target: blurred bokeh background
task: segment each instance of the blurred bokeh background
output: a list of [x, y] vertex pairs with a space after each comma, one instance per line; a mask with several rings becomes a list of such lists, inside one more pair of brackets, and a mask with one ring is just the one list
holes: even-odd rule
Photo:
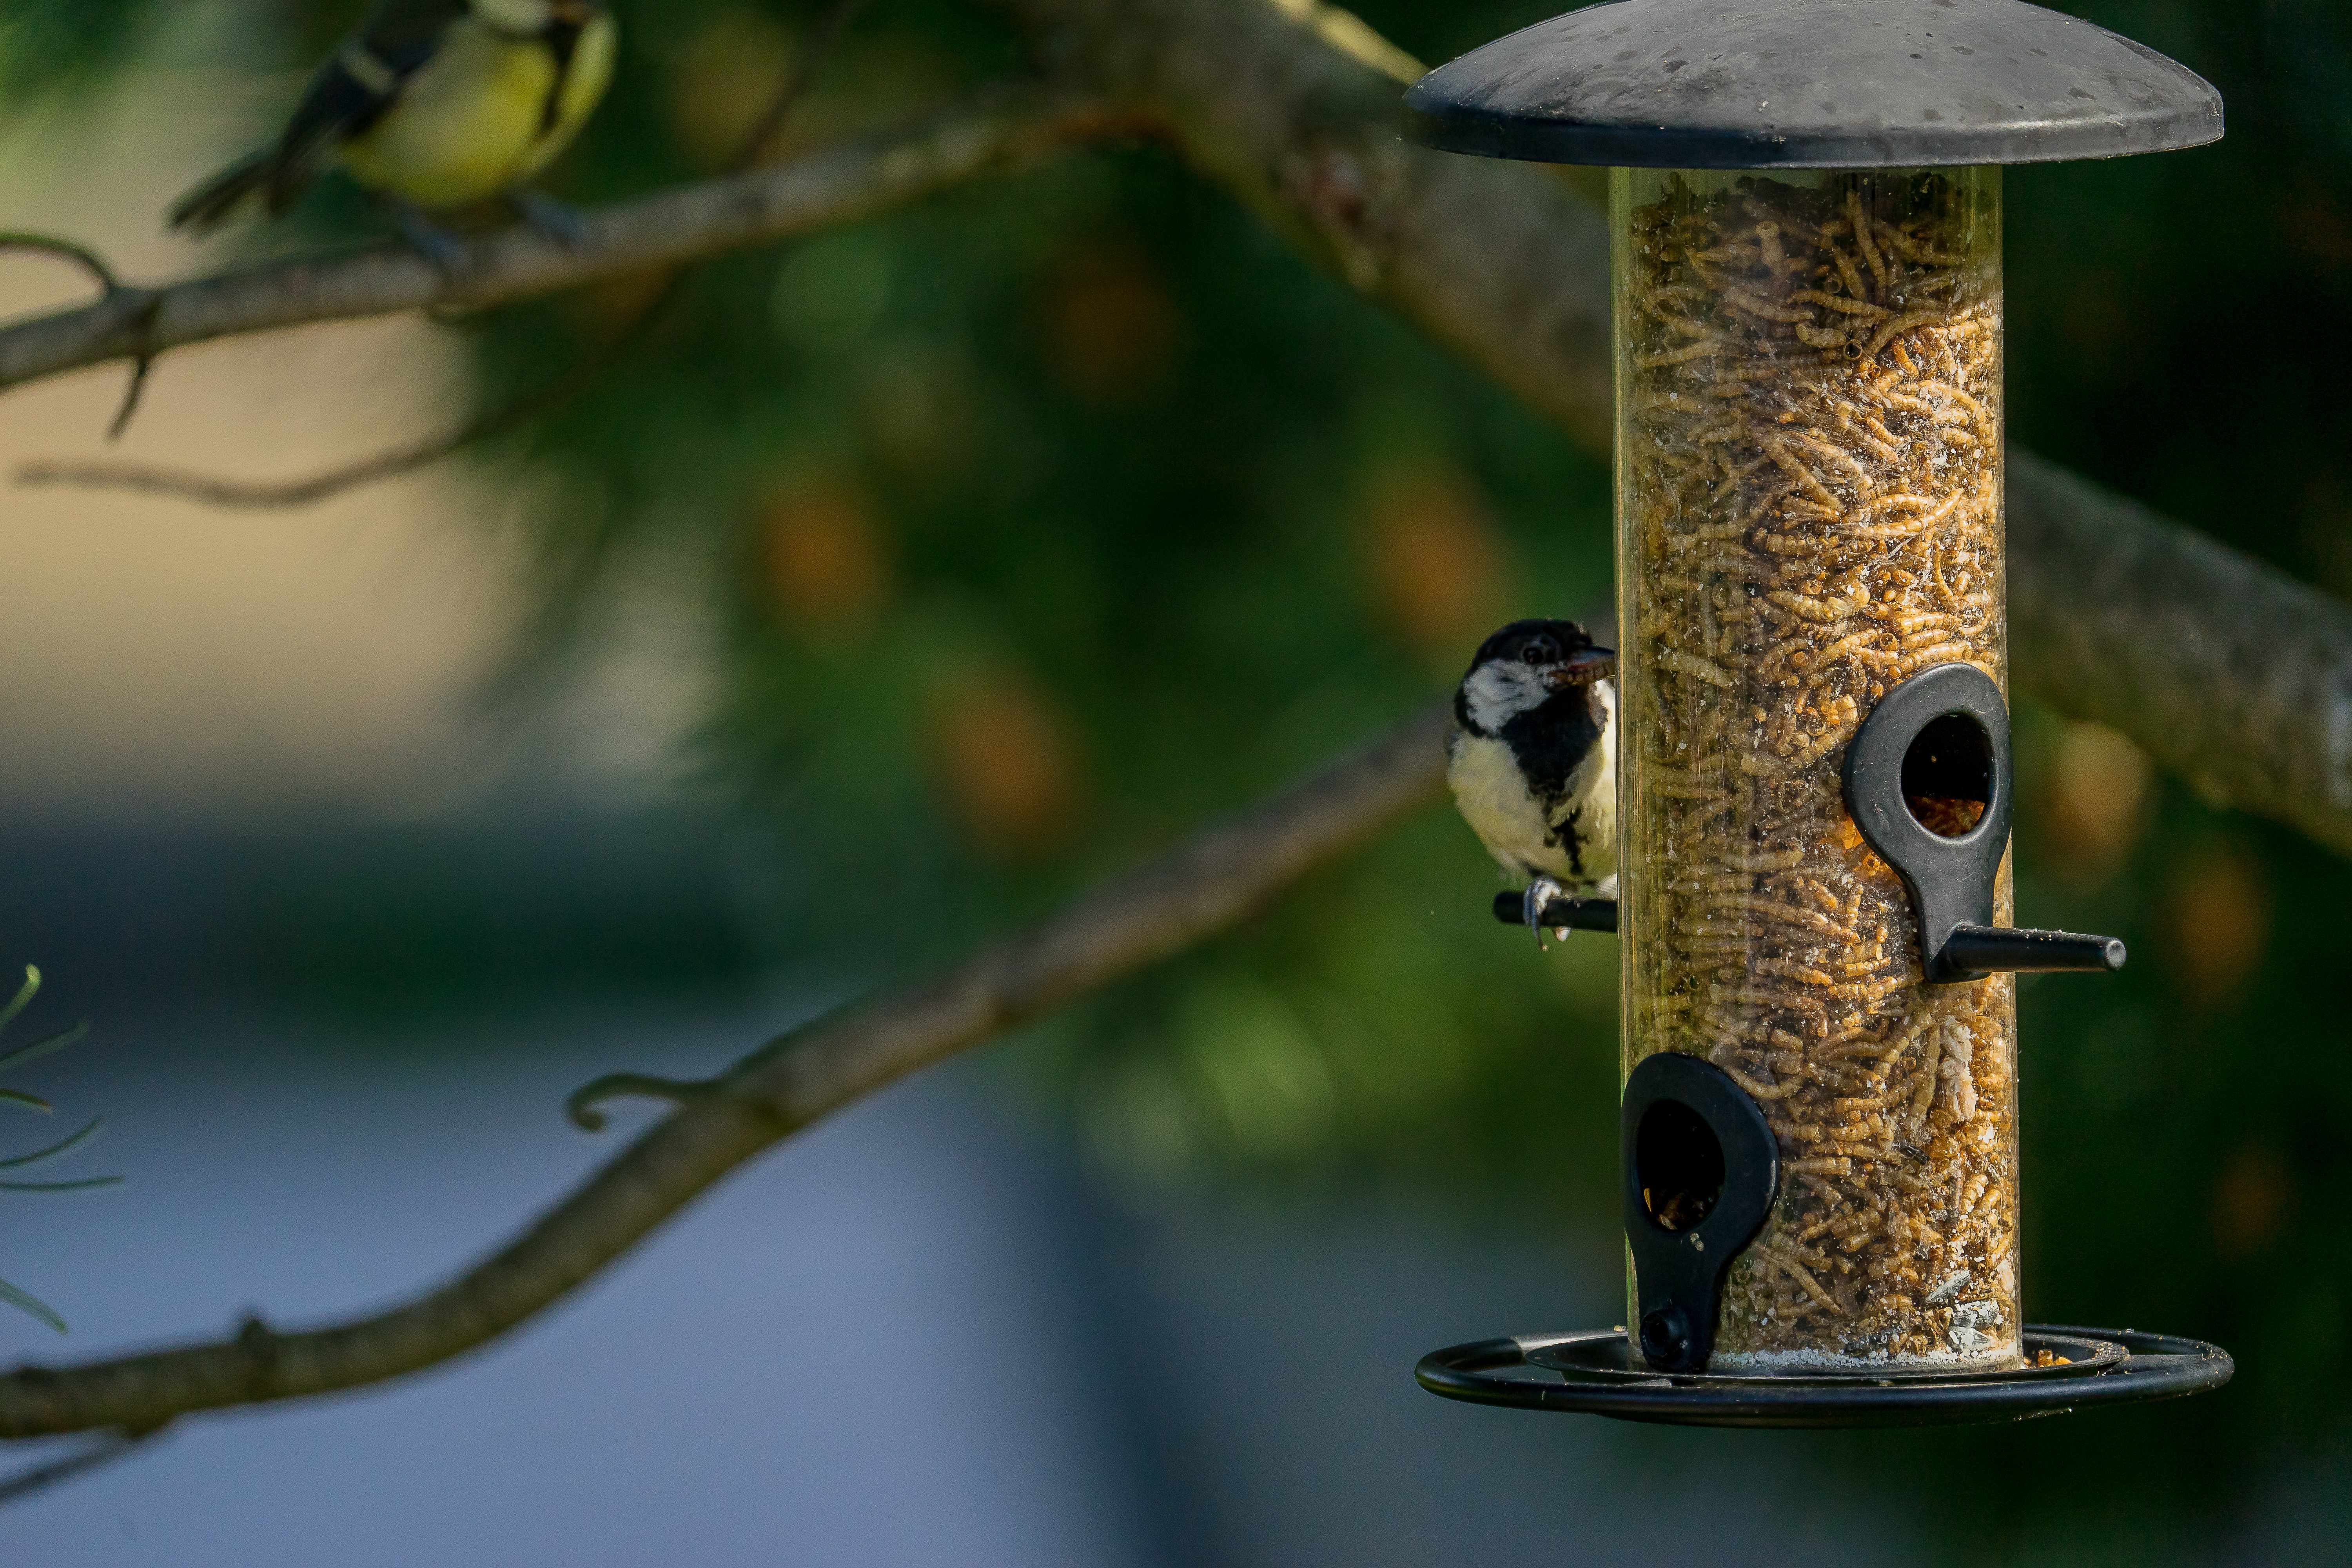
[[[557, 1113], [563, 1091], [604, 1069], [704, 1071], [832, 1000], [924, 972], [1441, 692], [1486, 629], [1516, 613], [1607, 614], [1606, 467], [1324, 274], [1160, 150], [1088, 151], [862, 226], [703, 267], [610, 376], [553, 414], [444, 466], [296, 511], [209, 511], [168, 500], [13, 489], [0, 515], [0, 957], [47, 972], [36, 1022], [95, 1021], [93, 1039], [25, 1080], [110, 1129], [74, 1169], [123, 1172], [124, 1188], [5, 1205], [0, 1272], [58, 1307], [73, 1337], [0, 1317], [0, 1354], [43, 1358], [375, 1304], [456, 1267], [600, 1157]], [[45, 1563], [1228, 1563], [1646, 1562], [1732, 1546], [1752, 1562], [2337, 1562], [2352, 1526], [2352, 1224], [2329, 1198], [2352, 1173], [2345, 862], [2276, 827], [2209, 806], [2117, 733], [2023, 705], [2020, 914], [2128, 939], [2137, 962], [2118, 979], [2023, 986], [2028, 1310], [2040, 1321], [2127, 1323], [2219, 1340], [2240, 1359], [2231, 1388], [2192, 1404], [1958, 1433], [1822, 1437], [1663, 1432], [1446, 1405], [1411, 1385], [1411, 1360], [1438, 1343], [1615, 1318], [1613, 949], [1584, 938], [1543, 955], [1483, 917], [1493, 869], [1452, 815], [1434, 808], [1244, 929], [779, 1151], [579, 1299], [492, 1350], [398, 1389], [210, 1423], [0, 1518], [0, 1535]], [[2352, 16], [2336, 0], [2107, 0], [2063, 6], [2176, 56], [2223, 89], [2230, 139], [2187, 154], [2012, 172], [2009, 181], [2011, 437], [2334, 593], [2352, 584]], [[289, 222], [199, 247], [159, 232], [171, 196], [271, 129], [359, 5], [346, 0], [7, 0], [0, 7], [0, 226], [69, 234], [143, 278], [381, 235], [364, 202], [330, 185]], [[332, 466], [551, 382], [635, 318], [650, 279], [474, 317], [335, 325], [184, 350], [162, 362], [121, 455], [268, 478]], [[551, 188], [592, 204], [714, 172], [788, 78], [823, 8], [808, 0], [626, 0], [617, 86]], [[1020, 44], [984, 6], [877, 0], [826, 61], [780, 152], [903, 121], [1019, 65]], [[0, 460], [98, 453], [123, 374], [111, 366], [7, 395]], [[1496, 0], [1365, 0], [1367, 22], [1433, 61], [1548, 14]], [[83, 288], [53, 262], [0, 256], [0, 310], [37, 310]]]

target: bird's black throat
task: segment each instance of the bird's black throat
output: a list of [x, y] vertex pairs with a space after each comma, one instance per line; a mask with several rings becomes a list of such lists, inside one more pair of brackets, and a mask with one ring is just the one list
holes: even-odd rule
[[1602, 711], [1595, 685], [1582, 685], [1559, 692], [1538, 706], [1514, 717], [1501, 727], [1499, 735], [1519, 766], [1531, 794], [1548, 805], [1566, 796], [1573, 773], [1587, 761], [1602, 732]]

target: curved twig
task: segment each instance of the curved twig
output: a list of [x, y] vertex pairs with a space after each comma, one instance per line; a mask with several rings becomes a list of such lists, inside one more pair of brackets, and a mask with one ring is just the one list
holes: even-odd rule
[[[58, 1159], [76, 1152], [96, 1138], [104, 1125], [102, 1119], [96, 1118], [57, 1143], [0, 1160], [0, 1172], [22, 1170]], [[79, 1042], [90, 1031], [86, 1022], [0, 1054], [0, 1068], [21, 1065]], [[56, 1194], [118, 1185], [123, 1180], [120, 1175], [58, 1181], [27, 1181], [0, 1178], [0, 1192]], [[0, 1305], [11, 1306], [40, 1321], [60, 1334], [68, 1331], [65, 1320], [38, 1298], [8, 1281], [0, 1279]], [[12, 999], [0, 1007], [0, 1031], [7, 1028], [32, 1001], [43, 984], [38, 967], [26, 964], [23, 983]], [[54, 1108], [40, 1098], [12, 1089], [0, 1088], [0, 1103], [18, 1104], [48, 1115]]]
[[770, 1042], [635, 1141], [513, 1241], [446, 1285], [379, 1315], [301, 1331], [278, 1332], [254, 1320], [232, 1338], [79, 1365], [20, 1367], [0, 1378], [0, 1437], [155, 1425], [183, 1414], [329, 1393], [389, 1379], [450, 1358], [494, 1338], [575, 1289], [729, 1172], [790, 1133], [899, 1077], [990, 1039], [1236, 923], [1300, 878], [1352, 849], [1440, 791], [1445, 710], [1433, 708], [1256, 808], [1206, 828], [1143, 868], [1097, 888], [1028, 932], [990, 947], [932, 984], [845, 1010]]
[[132, 369], [121, 401], [107, 429], [107, 440], [117, 440], [127, 428], [139, 405], [157, 353], [149, 338], [157, 298], [150, 291], [123, 286], [110, 264], [92, 249], [63, 237], [27, 231], [0, 231], [0, 250], [23, 250], [59, 257], [87, 270], [100, 288], [100, 305], [121, 303], [133, 330]]
[[29, 231], [0, 231], [0, 250], [21, 250], [55, 256], [72, 262], [91, 275], [103, 297], [121, 292], [123, 286], [110, 266], [96, 251], [67, 238]]
[[159, 1427], [143, 1433], [110, 1433], [70, 1453], [30, 1467], [0, 1480], [0, 1507], [121, 1459], [161, 1436], [166, 1428]]
[[240, 509], [288, 509], [314, 504], [353, 489], [423, 469], [467, 447], [522, 426], [583, 392], [636, 345], [639, 323], [632, 322], [615, 338], [551, 384], [481, 416], [433, 435], [323, 471], [289, 479], [248, 479], [170, 466], [63, 459], [35, 459], [20, 465], [15, 478], [23, 486], [61, 485], [150, 494], [212, 506]]
[[41, 1322], [60, 1335], [69, 1332], [68, 1323], [56, 1310], [29, 1292], [4, 1279], [0, 1279], [0, 1303], [13, 1307]]
[[[127, 429], [142, 403], [157, 355], [152, 349], [143, 349], [133, 356], [131, 371], [116, 413], [107, 426], [105, 437], [110, 443], [119, 440]], [[142, 300], [136, 320], [142, 332], [152, 332], [157, 303], [150, 295]]]
[[718, 1079], [677, 1079], [631, 1072], [615, 1072], [600, 1077], [572, 1092], [565, 1100], [566, 1116], [578, 1127], [591, 1132], [604, 1131], [609, 1121], [601, 1108], [614, 1100], [631, 1098], [659, 1099], [679, 1106], [693, 1104], [719, 1091], [723, 1084]]

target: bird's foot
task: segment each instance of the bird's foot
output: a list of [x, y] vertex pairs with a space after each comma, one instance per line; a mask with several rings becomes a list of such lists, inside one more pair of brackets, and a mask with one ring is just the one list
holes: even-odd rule
[[[1532, 880], [1523, 895], [1523, 920], [1537, 936], [1539, 952], [1545, 947], [1546, 931], [1541, 920], [1542, 912], [1554, 899], [1566, 900], [1571, 896], [1565, 885], [1547, 876], [1538, 876]], [[1559, 933], [1563, 941], [1567, 932], [1563, 930]]]
[[583, 248], [590, 236], [590, 223], [585, 215], [576, 208], [537, 191], [521, 189], [507, 194], [507, 205], [523, 223], [549, 239], [568, 249]]
[[416, 207], [404, 203], [393, 205], [392, 213], [404, 240], [446, 279], [457, 279], [467, 269], [471, 253], [465, 237], [436, 224]]

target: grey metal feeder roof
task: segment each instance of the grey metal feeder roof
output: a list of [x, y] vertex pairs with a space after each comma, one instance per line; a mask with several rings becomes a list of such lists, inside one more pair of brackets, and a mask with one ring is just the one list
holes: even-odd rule
[[2223, 133], [2222, 101], [2212, 86], [2166, 56], [2088, 23], [2016, 0], [1619, 0], [1563, 15], [1480, 47], [1423, 77], [1407, 94], [1412, 139], [1449, 151], [1542, 162], [1683, 168], [1868, 167], [2052, 162], [2179, 149], [2217, 141]]

